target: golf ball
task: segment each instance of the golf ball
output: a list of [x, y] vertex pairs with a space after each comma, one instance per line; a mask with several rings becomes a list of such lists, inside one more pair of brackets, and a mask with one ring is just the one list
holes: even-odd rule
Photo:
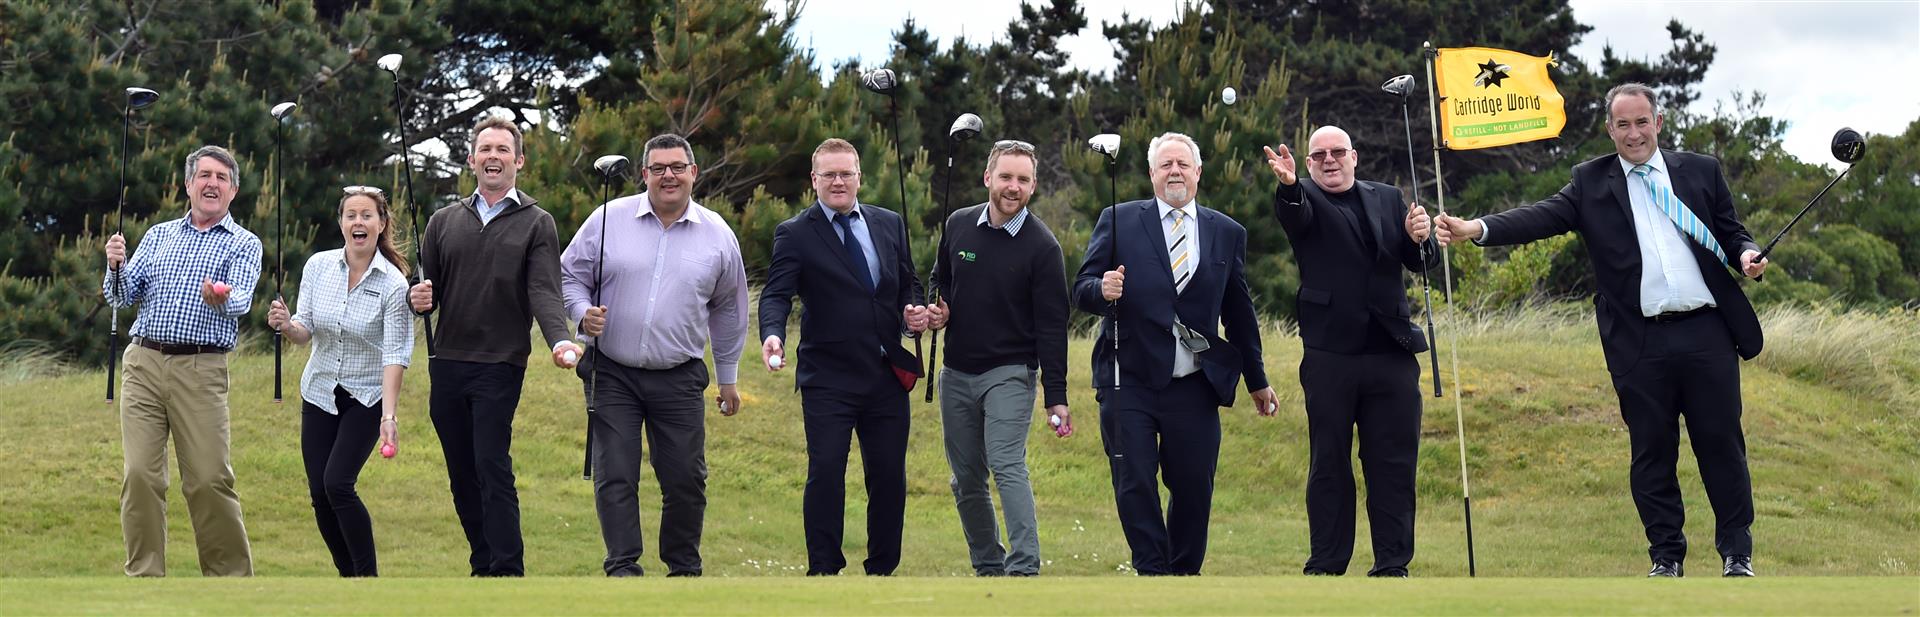
[[381, 454], [384, 458], [393, 458], [397, 453], [397, 449], [394, 444], [389, 443], [383, 445], [380, 450]]
[[228, 283], [216, 282], [211, 284], [211, 287], [214, 293], [219, 294], [226, 294], [230, 292], [232, 288]]
[[1057, 427], [1061, 426], [1062, 422], [1061, 418], [1057, 415], [1049, 415], [1051, 426]]
[[564, 360], [569, 364], [577, 363], [578, 358], [578, 354], [570, 349], [565, 351], [563, 355]]
[[770, 369], [777, 370], [784, 366], [784, 360], [782, 356], [770, 356], [767, 360], [767, 365]]
[[1227, 87], [1222, 90], [1221, 97], [1223, 102], [1228, 105], [1233, 105], [1237, 100], [1237, 93], [1235, 89], [1231, 87]]

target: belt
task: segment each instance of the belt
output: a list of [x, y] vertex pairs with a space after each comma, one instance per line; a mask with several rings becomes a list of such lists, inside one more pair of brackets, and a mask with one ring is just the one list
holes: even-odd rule
[[1704, 306], [1686, 311], [1662, 313], [1646, 318], [1648, 321], [1656, 323], [1669, 323], [1681, 321], [1706, 314], [1715, 310], [1715, 307], [1709, 306]]
[[164, 355], [186, 355], [212, 353], [217, 354], [223, 354], [229, 352], [231, 348], [211, 345], [162, 343], [142, 337], [135, 337], [131, 340], [135, 345], [160, 352]]

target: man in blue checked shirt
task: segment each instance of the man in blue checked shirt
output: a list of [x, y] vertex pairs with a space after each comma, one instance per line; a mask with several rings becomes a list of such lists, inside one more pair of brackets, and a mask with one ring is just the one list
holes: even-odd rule
[[124, 238], [115, 233], [104, 246], [110, 269], [102, 283], [103, 294], [114, 307], [140, 306], [124, 356], [121, 408], [124, 475], [121, 497], [121, 520], [127, 555], [123, 570], [127, 576], [164, 576], [167, 521], [167, 441], [171, 435], [176, 445], [184, 493], [193, 522], [202, 574], [209, 576], [251, 576], [250, 550], [229, 458], [228, 356], [235, 344], [239, 317], [247, 313], [261, 269], [262, 242], [234, 220], [228, 211], [240, 181], [236, 160], [225, 148], [207, 145], [187, 156], [185, 168], [189, 207], [186, 216], [152, 226], [128, 262]]

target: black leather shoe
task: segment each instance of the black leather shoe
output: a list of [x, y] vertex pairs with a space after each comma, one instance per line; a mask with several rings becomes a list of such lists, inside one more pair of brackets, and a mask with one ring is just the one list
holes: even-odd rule
[[1667, 577], [1678, 578], [1684, 576], [1683, 565], [1679, 562], [1654, 561], [1648, 575], [1649, 578], [1660, 577]]
[[1409, 578], [1409, 571], [1405, 568], [1397, 567], [1393, 567], [1371, 572], [1367, 576], [1372, 577], [1403, 578]]
[[1724, 568], [1723, 577], [1752, 577], [1757, 576], [1752, 568], [1751, 557], [1747, 555], [1729, 555], [1724, 558]]
[[1339, 576], [1344, 573], [1336, 572], [1314, 567], [1308, 567], [1303, 569], [1303, 574], [1309, 576]]
[[667, 577], [671, 578], [680, 577], [702, 577], [702, 570], [683, 570], [681, 571], [673, 571], [668, 573]]
[[633, 577], [643, 577], [642, 569], [636, 568], [627, 568], [617, 569], [606, 573], [606, 576], [610, 578]]

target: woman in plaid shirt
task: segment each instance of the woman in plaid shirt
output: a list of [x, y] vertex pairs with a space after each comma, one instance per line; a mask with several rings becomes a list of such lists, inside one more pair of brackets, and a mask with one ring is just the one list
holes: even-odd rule
[[370, 516], [354, 489], [359, 472], [376, 445], [397, 447], [396, 404], [414, 343], [412, 314], [407, 305], [407, 263], [393, 245], [388, 204], [378, 188], [349, 186], [339, 206], [339, 226], [346, 247], [314, 254], [304, 267], [297, 312], [289, 316], [285, 303], [274, 300], [267, 321], [294, 343], [314, 342], [302, 380], [302, 453], [317, 523], [341, 577], [378, 576]]

